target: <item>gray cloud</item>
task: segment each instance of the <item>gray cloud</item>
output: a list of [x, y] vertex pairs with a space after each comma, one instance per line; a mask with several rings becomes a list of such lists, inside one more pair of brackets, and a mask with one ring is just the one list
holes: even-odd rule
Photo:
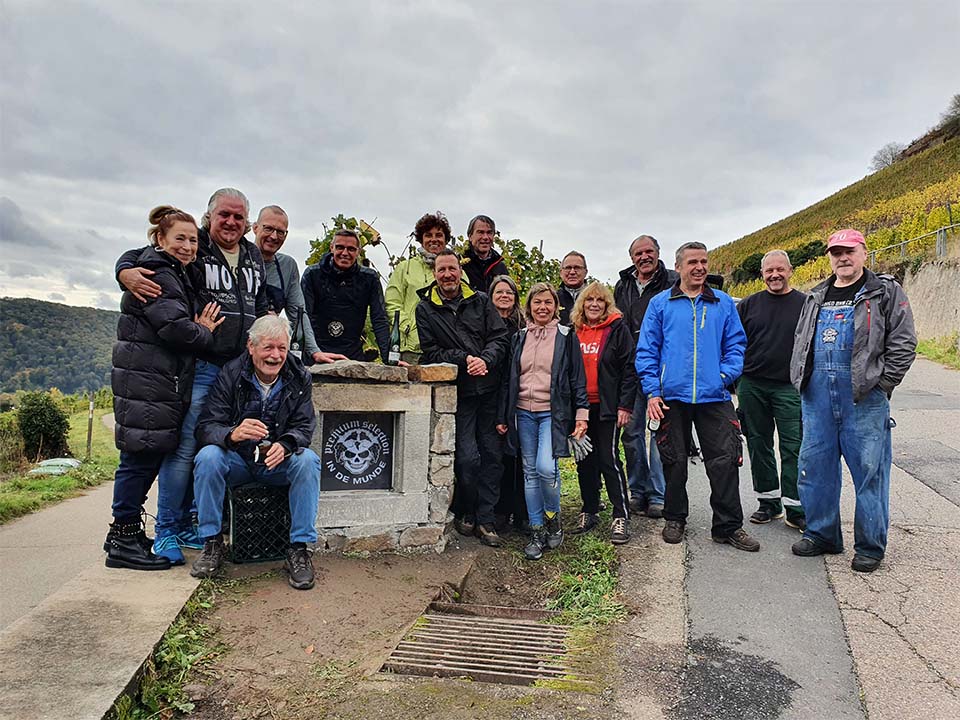
[[[0, 284], [27, 292], [60, 292], [72, 302], [95, 302], [99, 292], [116, 293], [111, 265], [122, 250], [145, 243], [146, 214], [154, 204], [173, 203], [200, 215], [210, 191], [225, 184], [242, 188], [256, 208], [274, 202], [287, 208], [292, 224], [286, 250], [301, 259], [324, 221], [339, 212], [377, 220], [392, 250], [400, 250], [416, 219], [427, 210], [444, 209], [459, 235], [477, 211], [494, 215], [505, 237], [519, 237], [557, 258], [573, 246], [587, 250], [592, 274], [609, 280], [627, 263], [626, 244], [643, 231], [659, 237], [666, 252], [693, 237], [715, 246], [768, 224], [862, 177], [874, 150], [889, 140], [909, 141], [933, 124], [955, 90], [953, 47], [960, 5], [923, 0], [910, 4], [669, 3], [358, 3], [280, 9], [252, 3], [58, 3], [7, 3], [4, 42], [0, 43], [3, 169], [0, 238], [6, 246], [11, 216], [34, 234], [0, 262]], [[893, 26], [901, 37], [924, 37], [922, 54], [878, 50]]]

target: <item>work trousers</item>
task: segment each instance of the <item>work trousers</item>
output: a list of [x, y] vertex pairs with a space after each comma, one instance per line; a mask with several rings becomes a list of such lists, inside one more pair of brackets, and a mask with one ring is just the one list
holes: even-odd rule
[[456, 478], [453, 504], [453, 512], [456, 517], [475, 517], [477, 522], [492, 528], [495, 520], [494, 509], [498, 501], [500, 480], [502, 473], [502, 450], [499, 436], [495, 428], [497, 423], [497, 392], [457, 398], [454, 467]]
[[691, 423], [695, 426], [711, 488], [710, 503], [713, 511], [712, 536], [719, 538], [728, 537], [742, 527], [743, 518], [739, 492], [739, 466], [742, 461], [742, 446], [739, 424], [732, 403], [728, 401], [698, 404], [690, 404], [675, 400], [666, 400], [668, 408], [656, 434], [657, 442], [666, 480], [664, 518], [685, 523], [688, 515], [688, 498], [686, 487], [688, 468], [686, 439]]
[[[798, 458], [802, 437], [801, 406], [800, 395], [790, 383], [743, 376], [739, 381], [737, 392], [743, 423], [743, 430], [747, 441], [753, 485], [760, 506], [768, 509], [777, 514], [784, 508], [789, 518], [802, 518], [804, 514], [797, 488]], [[774, 427], [777, 433], [780, 456], [779, 479], [774, 447]]]

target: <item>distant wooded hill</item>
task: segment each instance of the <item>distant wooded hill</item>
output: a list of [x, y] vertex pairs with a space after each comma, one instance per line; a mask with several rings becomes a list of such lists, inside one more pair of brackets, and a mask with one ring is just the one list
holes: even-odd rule
[[85, 307], [76, 307], [30, 299], [0, 297], [0, 392], [56, 388], [67, 394], [83, 390], [96, 390], [110, 383], [111, 356], [119, 313]]

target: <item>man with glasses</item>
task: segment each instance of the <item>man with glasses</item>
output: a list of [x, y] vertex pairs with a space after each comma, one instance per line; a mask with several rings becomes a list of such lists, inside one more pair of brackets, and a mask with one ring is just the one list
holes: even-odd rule
[[317, 264], [306, 268], [301, 283], [307, 315], [314, 331], [317, 343], [323, 352], [340, 354], [349, 359], [361, 361], [365, 359], [363, 349], [368, 308], [381, 359], [388, 357], [390, 328], [386, 313], [383, 291], [378, 274], [359, 263], [360, 241], [357, 232], [347, 229], [339, 229], [334, 234], [330, 252], [324, 254]]
[[317, 345], [309, 319], [306, 314], [303, 294], [300, 285], [300, 275], [296, 260], [290, 256], [279, 252], [288, 236], [288, 215], [282, 208], [276, 205], [270, 205], [261, 209], [252, 227], [256, 245], [260, 249], [266, 273], [266, 292], [272, 311], [278, 313], [283, 309], [291, 325], [294, 340], [305, 352], [303, 358], [312, 358], [314, 362], [330, 362], [346, 357], [335, 353], [322, 353]]
[[561, 284], [558, 290], [558, 294], [560, 306], [560, 324], [570, 326], [570, 313], [578, 295], [586, 287], [587, 265], [584, 255], [576, 251], [571, 251], [562, 259], [560, 272]]

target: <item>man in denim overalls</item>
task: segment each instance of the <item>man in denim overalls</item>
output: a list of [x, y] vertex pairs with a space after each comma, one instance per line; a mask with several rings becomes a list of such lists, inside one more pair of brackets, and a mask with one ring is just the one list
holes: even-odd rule
[[892, 455], [889, 398], [915, 359], [916, 337], [911, 309], [903, 289], [888, 275], [877, 275], [863, 267], [867, 258], [865, 239], [859, 231], [848, 229], [832, 234], [826, 248], [834, 275], [815, 288], [805, 302], [797, 328], [791, 363], [791, 380], [801, 393], [803, 434], [799, 458], [799, 492], [807, 523], [803, 538], [791, 547], [798, 557], [842, 553], [843, 543], [840, 522], [841, 454], [850, 470], [856, 494], [853, 571], [871, 572], [878, 568], [885, 553], [889, 515], [889, 484]]

